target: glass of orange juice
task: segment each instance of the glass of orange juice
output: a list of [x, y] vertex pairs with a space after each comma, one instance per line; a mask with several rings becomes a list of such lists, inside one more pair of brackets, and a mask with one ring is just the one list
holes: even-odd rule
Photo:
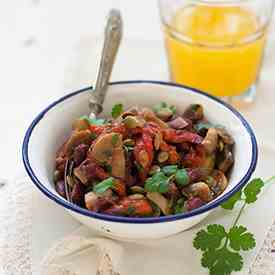
[[236, 105], [243, 104], [247, 104], [253, 102], [256, 94], [256, 85], [261, 66], [266, 38], [267, 30], [272, 14], [274, 4], [274, 0], [159, 0], [161, 17], [162, 22], [164, 29], [164, 34], [171, 79], [176, 82], [204, 91], [215, 96], [221, 97]]

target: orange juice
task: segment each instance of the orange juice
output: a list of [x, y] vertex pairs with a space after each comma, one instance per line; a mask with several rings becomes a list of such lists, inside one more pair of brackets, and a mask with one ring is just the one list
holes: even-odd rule
[[260, 28], [256, 15], [251, 12], [240, 7], [224, 6], [190, 6], [177, 10], [168, 26], [165, 27], [165, 39], [168, 57], [170, 65], [171, 76], [174, 81], [205, 91], [217, 96], [232, 96], [239, 95], [248, 90], [256, 81], [261, 62], [265, 40], [265, 30]]

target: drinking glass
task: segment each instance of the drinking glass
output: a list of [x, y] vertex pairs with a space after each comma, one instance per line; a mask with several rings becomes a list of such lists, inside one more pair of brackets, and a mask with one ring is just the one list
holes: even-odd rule
[[261, 66], [264, 49], [267, 36], [267, 31], [272, 15], [274, 4], [274, 0], [159, 0], [160, 13], [164, 32], [164, 37], [170, 72], [171, 80], [206, 92], [215, 96], [221, 97], [226, 100], [235, 105], [249, 104], [254, 100], [256, 93], [256, 86]]

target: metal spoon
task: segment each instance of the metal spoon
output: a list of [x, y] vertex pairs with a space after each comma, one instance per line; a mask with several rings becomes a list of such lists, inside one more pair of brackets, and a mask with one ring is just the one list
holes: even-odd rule
[[103, 108], [102, 106], [108, 89], [108, 84], [112, 70], [114, 62], [121, 40], [122, 36], [122, 19], [119, 10], [112, 9], [108, 15], [107, 24], [105, 28], [105, 35], [103, 48], [101, 58], [99, 69], [96, 82], [95, 87], [91, 94], [90, 103], [89, 101], [90, 111], [91, 111], [89, 117], [94, 118], [102, 112]]

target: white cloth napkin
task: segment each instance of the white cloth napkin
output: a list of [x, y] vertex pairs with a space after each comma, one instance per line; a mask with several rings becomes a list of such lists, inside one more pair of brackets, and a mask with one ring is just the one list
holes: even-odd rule
[[[76, 230], [54, 243], [49, 244], [50, 248], [42, 260], [35, 262], [32, 251], [32, 226], [36, 226], [37, 220], [34, 214], [34, 210], [37, 206], [35, 202], [38, 198], [42, 216], [44, 214], [42, 208], [48, 206], [41, 200], [41, 196], [28, 179], [24, 178], [15, 182], [8, 182], [0, 190], [0, 220], [1, 224], [0, 235], [0, 265], [3, 269], [3, 274], [8, 275], [93, 275], [120, 275], [153, 274], [164, 275], [171, 274], [176, 275], [207, 274], [207, 270], [203, 269], [199, 262], [200, 254], [192, 246], [192, 240], [196, 231], [208, 223], [220, 223], [227, 225], [231, 220], [234, 212], [226, 216], [224, 210], [219, 209], [201, 224], [190, 230], [162, 240], [154, 241], [149, 241], [145, 243], [134, 243], [119, 242], [103, 237], [83, 226], [79, 226]], [[255, 235], [259, 246], [254, 252], [244, 254], [245, 268], [237, 274], [248, 275], [274, 275], [275, 269], [275, 253], [273, 252], [275, 239], [275, 220], [263, 243], [258, 241], [265, 236], [266, 227], [261, 227], [261, 233]], [[49, 224], [49, 218], [43, 216], [44, 223], [40, 231], [41, 239], [47, 231], [57, 229], [59, 224]], [[248, 209], [240, 221], [251, 229], [246, 221], [250, 219], [250, 225], [254, 223], [253, 229], [256, 229], [256, 220], [251, 221], [249, 213], [253, 215], [253, 209]], [[261, 196], [257, 204], [258, 211], [265, 211], [263, 207], [271, 188]], [[58, 206], [53, 205], [51, 211]], [[58, 220], [62, 223], [62, 215]], [[271, 224], [270, 218], [267, 224]]]

